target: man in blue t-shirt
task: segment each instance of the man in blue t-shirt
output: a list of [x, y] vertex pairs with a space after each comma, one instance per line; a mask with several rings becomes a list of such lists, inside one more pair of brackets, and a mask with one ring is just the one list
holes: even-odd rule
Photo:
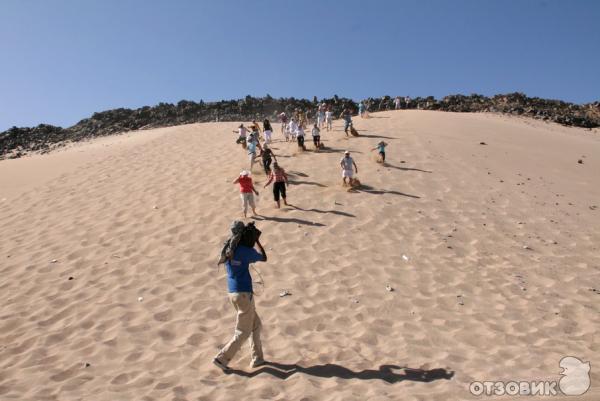
[[252, 279], [248, 268], [251, 263], [267, 261], [267, 254], [258, 239], [255, 244], [258, 250], [241, 244], [237, 246], [231, 258], [225, 261], [228, 279], [229, 298], [237, 313], [237, 320], [233, 338], [223, 348], [213, 360], [214, 364], [223, 370], [227, 370], [229, 361], [233, 358], [245, 340], [249, 339], [252, 360], [251, 367], [255, 368], [264, 364], [262, 348], [260, 337], [261, 321], [256, 312], [253, 296]]

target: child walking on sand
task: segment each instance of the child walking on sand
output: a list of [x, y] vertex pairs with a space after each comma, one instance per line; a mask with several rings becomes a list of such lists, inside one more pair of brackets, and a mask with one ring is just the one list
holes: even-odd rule
[[383, 141], [380, 141], [375, 148], [371, 149], [371, 151], [379, 150], [378, 151], [379, 156], [378, 161], [382, 163], [385, 163], [385, 156], [386, 156], [385, 152], [385, 148], [386, 148], [388, 144]]
[[279, 166], [277, 162], [274, 162], [272, 170], [269, 175], [269, 179], [264, 186], [265, 189], [274, 179], [273, 189], [273, 193], [275, 202], [277, 208], [280, 208], [280, 196], [283, 200], [283, 204], [287, 206], [286, 195], [286, 188], [288, 184], [288, 177], [284, 169]]
[[248, 206], [250, 206], [254, 215], [257, 215], [255, 208], [254, 194], [259, 195], [259, 192], [255, 190], [249, 171], [243, 170], [237, 178], [233, 182], [233, 184], [239, 184], [240, 188], [240, 196], [242, 201], [243, 215], [245, 219], [247, 216], [247, 212]]
[[312, 129], [312, 133], [313, 141], [315, 148], [316, 152], [317, 151], [319, 150], [321, 146], [320, 137], [320, 129], [319, 129], [317, 124], [315, 124]]

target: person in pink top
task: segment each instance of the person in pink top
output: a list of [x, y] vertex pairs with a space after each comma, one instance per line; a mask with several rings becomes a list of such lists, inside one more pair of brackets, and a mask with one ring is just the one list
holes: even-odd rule
[[252, 209], [253, 215], [257, 215], [255, 208], [254, 194], [259, 195], [259, 193], [254, 187], [252, 180], [248, 171], [244, 170], [240, 174], [233, 182], [233, 184], [240, 184], [240, 196], [242, 201], [243, 213], [245, 219], [247, 216], [247, 211], [249, 205]]

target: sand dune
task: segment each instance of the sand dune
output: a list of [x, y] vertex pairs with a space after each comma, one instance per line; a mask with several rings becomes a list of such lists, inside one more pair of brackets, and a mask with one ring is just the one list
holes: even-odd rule
[[[258, 221], [270, 261], [256, 266], [265, 280], [264, 292], [256, 301], [263, 323], [264, 356], [275, 364], [251, 371], [246, 347], [231, 365], [237, 369], [227, 376], [211, 364], [211, 358], [232, 333], [235, 318], [227, 299], [224, 271], [216, 269], [216, 257], [232, 219], [241, 217], [237, 188], [230, 183], [246, 165], [246, 155], [233, 143], [235, 123], [195, 124], [134, 133], [78, 145], [54, 154], [0, 162], [0, 399], [5, 400], [338, 400], [469, 400], [469, 382], [489, 380], [559, 380], [559, 360], [568, 354], [591, 362], [592, 387], [581, 400], [600, 399], [600, 346], [597, 334], [600, 323], [600, 133], [498, 115], [401, 111], [374, 113], [369, 120], [354, 120], [361, 137], [346, 139], [338, 121], [332, 133], [322, 133], [327, 151], [300, 153], [276, 134], [275, 152], [292, 178], [288, 197], [293, 206], [275, 210], [268, 189], [261, 192]], [[338, 164], [344, 149], [353, 151], [363, 187], [351, 193], [342, 188]], [[388, 166], [377, 164], [370, 149], [382, 138], [388, 143]], [[256, 165], [253, 176], [261, 188], [266, 178]], [[292, 296], [279, 298], [281, 289], [288, 289]]]

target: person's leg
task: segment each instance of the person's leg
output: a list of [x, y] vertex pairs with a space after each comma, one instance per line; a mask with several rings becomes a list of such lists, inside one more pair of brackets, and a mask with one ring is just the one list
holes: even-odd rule
[[283, 200], [284, 205], [288, 205], [286, 198], [286, 186], [285, 182], [281, 182], [280, 184], [280, 188], [281, 196]]
[[[217, 355], [215, 358], [224, 364], [227, 365], [239, 350], [244, 341], [254, 335], [255, 325], [255, 314], [254, 306], [251, 299], [252, 293], [230, 293], [229, 297], [237, 313], [236, 324], [234, 334], [232, 338]], [[262, 349], [260, 351], [262, 354]]]
[[381, 152], [381, 155], [382, 163], [385, 163], [385, 152]]
[[280, 208], [280, 198], [278, 182], [275, 182], [273, 185], [273, 191], [274, 199], [277, 208]]
[[254, 304], [254, 300], [252, 300], [252, 308], [254, 312], [254, 318], [252, 330], [252, 334], [249, 339], [250, 345], [250, 349], [252, 362], [251, 363], [252, 367], [257, 367], [264, 363], [264, 357], [262, 348], [262, 344], [260, 334], [261, 334], [262, 324], [261, 320], [256, 312]]
[[242, 206], [242, 207], [244, 218], [248, 217], [247, 216], [248, 201], [245, 193], [241, 193], [240, 198], [241, 196]]
[[257, 215], [255, 204], [254, 195], [253, 193], [249, 193], [248, 195], [249, 203], [251, 207], [253, 214], [253, 215]]

